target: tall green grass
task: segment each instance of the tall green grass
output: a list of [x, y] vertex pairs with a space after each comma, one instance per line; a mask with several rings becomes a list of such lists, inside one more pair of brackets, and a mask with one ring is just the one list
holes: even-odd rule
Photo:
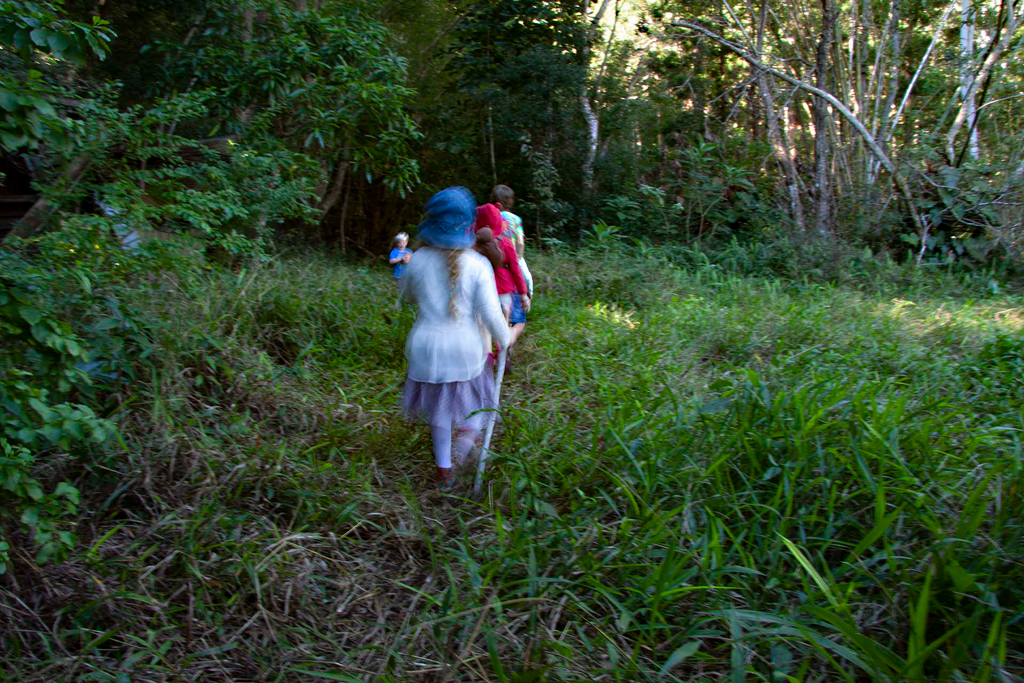
[[397, 414], [410, 309], [397, 310], [387, 273], [305, 255], [236, 273], [212, 272], [137, 290], [133, 304], [151, 319], [152, 352], [139, 366], [115, 416], [121, 426], [119, 450], [81, 478], [80, 548], [65, 564], [39, 568], [24, 560], [0, 581], [4, 673], [9, 679], [267, 681], [1015, 681], [1024, 676], [1022, 449], [1024, 378], [1024, 297], [976, 277], [922, 273], [889, 264], [831, 279], [740, 274], [740, 266], [680, 249], [638, 255], [616, 247], [586, 253], [537, 255], [530, 262], [539, 286], [527, 333], [513, 358], [484, 499], [440, 495], [432, 486], [429, 435]]

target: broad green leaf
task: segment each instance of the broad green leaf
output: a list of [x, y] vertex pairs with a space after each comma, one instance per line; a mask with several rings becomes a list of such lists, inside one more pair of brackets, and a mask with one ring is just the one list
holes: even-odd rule
[[44, 421], [47, 422], [51, 421], [55, 416], [54, 412], [51, 408], [35, 397], [29, 399], [29, 404]]
[[43, 492], [39, 484], [36, 481], [32, 480], [26, 484], [25, 488], [26, 492], [31, 499], [38, 502], [43, 500], [44, 496]]
[[39, 508], [34, 506], [25, 509], [22, 514], [21, 518], [21, 522], [29, 526], [34, 526], [38, 524], [39, 516]]
[[67, 482], [60, 482], [55, 490], [54, 495], [67, 497], [72, 503], [77, 505], [79, 502], [79, 490]]
[[41, 28], [36, 28], [30, 34], [30, 38], [34, 44], [40, 47], [46, 47], [48, 43], [49, 31]]
[[43, 317], [41, 312], [36, 308], [29, 306], [19, 306], [19, 313], [22, 318], [31, 325], [36, 325], [41, 321]]
[[0, 89], [0, 107], [9, 112], [15, 111], [18, 107], [18, 103], [17, 99], [13, 93], [5, 89]]
[[53, 53], [59, 56], [65, 56], [64, 54], [68, 47], [72, 45], [72, 40], [66, 35], [62, 33], [50, 33], [47, 39], [48, 44]]
[[698, 651], [701, 645], [701, 641], [691, 641], [681, 646], [674, 651], [659, 671], [659, 677], [663, 677], [667, 675], [671, 669], [684, 660]]

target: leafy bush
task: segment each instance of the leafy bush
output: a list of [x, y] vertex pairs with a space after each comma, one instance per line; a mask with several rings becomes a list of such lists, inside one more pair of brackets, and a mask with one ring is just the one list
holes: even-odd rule
[[[46, 492], [47, 484], [33, 477], [39, 455], [76, 451], [83, 446], [104, 444], [114, 432], [112, 421], [99, 417], [89, 405], [74, 401], [91, 383], [87, 372], [90, 356], [84, 340], [54, 314], [52, 296], [48, 290], [57, 281], [30, 269], [25, 263], [4, 254], [0, 271], [0, 377], [0, 405], [3, 411], [3, 432], [0, 436], [0, 485], [4, 518], [17, 518], [35, 533], [33, 537], [39, 548], [37, 562], [63, 558], [74, 543], [72, 533], [59, 528], [60, 517], [75, 513], [79, 492], [66, 481], [59, 482], [51, 492]], [[5, 548], [0, 553], [0, 574], [10, 561]]]
[[[59, 482], [51, 493], [44, 493], [43, 485], [33, 477], [35, 459], [26, 447], [10, 445], [5, 438], [0, 437], [0, 497], [4, 510], [3, 518], [18, 519], [23, 526], [32, 532], [32, 537], [38, 548], [35, 561], [42, 564], [52, 560], [60, 562], [75, 546], [75, 536], [61, 523], [61, 519], [76, 514], [80, 495], [78, 489], [65, 481]], [[4, 574], [11, 562], [9, 552], [11, 546], [0, 533], [0, 574]]]
[[[284, 151], [305, 155], [318, 162], [320, 190], [320, 200], [340, 169], [348, 169], [371, 178], [377, 174], [385, 186], [402, 196], [419, 181], [417, 159], [412, 156], [411, 146], [421, 135], [405, 108], [414, 93], [406, 84], [406, 61], [389, 46], [393, 40], [387, 26], [356, 5], [334, 4], [312, 11], [266, 0], [258, 0], [246, 9], [260, 18], [248, 26], [239, 19], [239, 5], [231, 0], [213, 0], [205, 16], [207, 29], [197, 34], [185, 55], [180, 44], [158, 40], [144, 46], [167, 56], [170, 83], [196, 83], [199, 90], [211, 93], [207, 105], [213, 121], [227, 132], [241, 132], [251, 152]], [[285, 172], [291, 164], [281, 162], [279, 168]]]
[[[43, 195], [59, 209], [56, 218], [68, 230], [92, 232], [99, 241], [106, 235], [161, 232], [186, 233], [203, 239], [212, 251], [233, 260], [265, 255], [273, 226], [289, 219], [312, 220], [315, 216], [315, 187], [320, 171], [309, 157], [282, 149], [259, 151], [222, 137], [212, 146], [169, 132], [205, 117], [214, 92], [199, 92], [167, 99], [147, 108], [138, 106], [122, 111], [111, 103], [112, 91], [80, 107], [88, 115], [85, 120], [66, 122], [76, 144], [64, 152], [57, 168], [68, 166], [76, 159], [88, 159], [86, 171], [72, 184], [56, 182], [46, 187]], [[97, 206], [97, 213], [81, 213], [82, 204]]]
[[87, 440], [97, 443], [104, 441], [109, 433], [109, 424], [97, 419], [91, 409], [84, 405], [69, 403], [65, 400], [91, 383], [89, 376], [82, 368], [90, 362], [89, 353], [81, 337], [73, 332], [70, 324], [55, 317], [50, 309], [53, 304], [40, 286], [41, 282], [52, 285], [56, 282], [5, 255], [3, 271], [0, 275], [0, 331], [3, 342], [0, 346], [0, 367], [6, 380], [0, 387], [0, 399], [5, 409], [4, 431], [7, 439], [31, 446], [45, 444], [67, 450], [76, 442]]
[[[23, 149], [37, 149], [43, 144], [60, 140], [61, 121], [54, 106], [57, 97], [63, 94], [60, 88], [43, 78], [44, 74], [38, 70], [40, 57], [45, 55], [46, 61], [66, 60], [77, 65], [84, 65], [90, 52], [103, 60], [112, 33], [107, 22], [95, 16], [90, 24], [70, 20], [64, 14], [62, 0], [25, 3], [6, 0], [0, 3], [0, 45], [14, 47], [13, 51], [4, 50], [0, 57], [0, 149], [12, 152]], [[12, 63], [10, 52], [17, 54], [18, 63]]]
[[685, 223], [692, 233], [702, 237], [714, 235], [718, 230], [730, 233], [747, 233], [758, 236], [766, 230], [774, 231], [786, 223], [786, 217], [771, 200], [772, 192], [770, 186], [766, 187], [760, 169], [744, 168], [723, 149], [720, 144], [700, 139], [678, 152], [677, 164], [679, 171], [678, 181], [668, 185], [668, 192], [678, 196], [686, 210]]
[[665, 190], [641, 184], [635, 195], [618, 195], [605, 198], [602, 202], [602, 214], [614, 221], [616, 225], [624, 226], [628, 234], [661, 240], [670, 240], [677, 237], [681, 224], [682, 205], [678, 202], [668, 203]]

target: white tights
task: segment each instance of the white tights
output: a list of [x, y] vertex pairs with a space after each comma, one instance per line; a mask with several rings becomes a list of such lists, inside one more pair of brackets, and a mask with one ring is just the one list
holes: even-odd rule
[[481, 414], [471, 418], [461, 425], [453, 447], [451, 425], [445, 426], [431, 425], [430, 429], [433, 443], [436, 466], [442, 468], [451, 468], [453, 456], [457, 464], [461, 464], [465, 459], [479, 436], [479, 426]]

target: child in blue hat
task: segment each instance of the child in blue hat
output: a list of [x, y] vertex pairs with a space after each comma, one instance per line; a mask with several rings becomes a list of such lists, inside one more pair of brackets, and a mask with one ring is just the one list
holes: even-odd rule
[[[450, 187], [434, 195], [425, 205], [423, 222], [418, 226], [418, 239], [426, 245], [415, 252], [400, 283], [404, 295], [417, 305], [418, 315], [406, 341], [408, 368], [403, 400], [405, 411], [430, 425], [439, 482], [442, 490], [450, 490], [454, 483], [453, 464], [461, 464], [474, 444], [484, 423], [486, 414], [479, 411], [493, 407], [494, 381], [488, 359], [492, 336], [499, 345], [508, 345], [509, 329], [500, 307], [492, 267], [485, 258], [471, 249], [475, 240], [476, 203], [470, 192], [463, 187]], [[458, 431], [453, 445], [453, 427]]]

